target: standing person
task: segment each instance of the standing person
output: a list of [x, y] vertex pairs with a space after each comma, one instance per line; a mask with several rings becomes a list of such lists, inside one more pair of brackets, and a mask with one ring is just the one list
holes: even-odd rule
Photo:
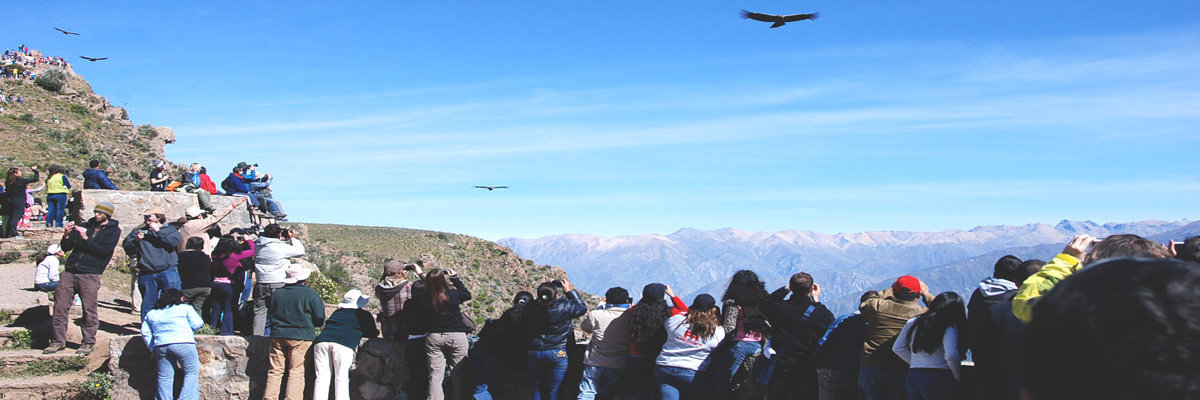
[[407, 271], [413, 271], [419, 279], [422, 274], [420, 267], [414, 264], [405, 265], [396, 260], [387, 260], [383, 268], [384, 272], [374, 290], [380, 304], [380, 311], [377, 318], [379, 322], [383, 337], [398, 344], [406, 341], [408, 333], [405, 322], [401, 312], [406, 301], [412, 296], [411, 289], [413, 283], [405, 276]]
[[272, 324], [270, 359], [270, 368], [267, 375], [263, 400], [279, 400], [281, 396], [281, 384], [286, 375], [287, 385], [282, 391], [282, 398], [286, 400], [299, 400], [304, 398], [303, 390], [305, 385], [306, 369], [305, 357], [316, 337], [315, 328], [322, 325], [325, 320], [324, 304], [316, 291], [305, 286], [312, 270], [298, 264], [293, 264], [286, 271], [285, 286], [274, 291], [270, 298], [270, 304]]
[[255, 256], [255, 241], [248, 240], [239, 232], [235, 232], [229, 237], [219, 239], [217, 244], [213, 251], [212, 262], [213, 279], [210, 292], [213, 306], [210, 324], [215, 328], [219, 329], [221, 335], [232, 335], [235, 310], [233, 306], [235, 293], [231, 277], [235, 276], [238, 269], [243, 269], [241, 261], [251, 259]]
[[246, 199], [239, 199], [231, 205], [215, 213], [212, 213], [205, 216], [205, 212], [198, 206], [189, 207], [185, 212], [186, 220], [180, 225], [179, 229], [181, 236], [184, 240], [177, 251], [184, 251], [183, 247], [187, 240], [193, 237], [197, 237], [202, 239], [203, 245], [200, 249], [208, 249], [209, 236], [205, 233], [210, 229], [218, 224], [222, 220], [233, 212]]
[[581, 330], [592, 335], [585, 353], [583, 374], [580, 386], [579, 400], [591, 400], [597, 397], [610, 398], [619, 382], [623, 380], [628, 369], [629, 355], [629, 346], [632, 340], [630, 308], [632, 301], [627, 290], [620, 287], [612, 287], [605, 292], [605, 303], [598, 309], [589, 312], [580, 325]]
[[303, 256], [305, 252], [305, 247], [299, 239], [294, 239], [295, 233], [292, 229], [285, 229], [277, 224], [271, 224], [263, 229], [263, 234], [258, 240], [255, 258], [254, 310], [253, 329], [253, 335], [264, 335], [269, 315], [268, 305], [273, 292], [284, 286], [285, 273], [292, 264], [290, 258]]
[[868, 324], [860, 370], [859, 380], [860, 396], [865, 400], [905, 399], [907, 395], [905, 384], [908, 366], [890, 349], [909, 318], [925, 313], [926, 308], [917, 302], [919, 298], [924, 298], [927, 303], [933, 300], [925, 284], [913, 276], [906, 275], [897, 279], [890, 288], [870, 294], [866, 300], [860, 303], [859, 310]]
[[443, 400], [445, 396], [442, 385], [444, 379], [448, 374], [454, 379], [459, 379], [453, 374], [454, 368], [466, 357], [469, 347], [466, 334], [471, 330], [466, 326], [460, 307], [462, 303], [471, 299], [472, 295], [462, 283], [458, 275], [451, 269], [433, 268], [424, 277], [424, 295], [419, 299], [426, 315], [428, 326], [425, 342], [425, 353], [428, 359], [429, 371], [427, 398], [431, 400]]
[[404, 302], [401, 312], [408, 335], [405, 345], [405, 357], [409, 372], [408, 381], [404, 387], [408, 397], [412, 399], [424, 399], [428, 397], [429, 371], [429, 365], [425, 349], [427, 332], [429, 328], [430, 320], [428, 313], [422, 306], [422, 302], [426, 294], [425, 289], [424, 276], [419, 280], [415, 281], [411, 286], [411, 293], [412, 297]]
[[991, 329], [991, 316], [988, 312], [991, 306], [1011, 301], [1024, 277], [1018, 270], [1023, 261], [1013, 255], [1006, 255], [995, 263], [992, 276], [982, 280], [972, 294], [967, 306], [967, 320], [959, 333], [961, 341], [971, 350], [972, 358], [975, 364], [973, 370], [980, 372], [974, 375], [981, 379], [973, 379], [973, 395], [990, 397], [993, 393], [983, 385], [992, 377], [996, 376], [1001, 372], [993, 370], [1000, 355], [994, 352], [997, 348], [984, 345], [976, 345], [989, 340], [988, 336], [993, 336]]
[[[867, 322], [860, 312], [856, 310], [840, 317], [832, 323], [818, 343], [818, 347], [812, 358], [817, 369], [819, 391], [818, 396], [820, 400], [858, 400], [858, 378], [860, 370], [861, 355], [866, 336]], [[873, 292], [867, 291], [860, 296], [860, 304], [868, 299]]]
[[713, 358], [708, 370], [712, 381], [711, 391], [714, 399], [723, 400], [730, 397], [729, 389], [733, 377], [746, 359], [752, 355], [762, 351], [763, 345], [770, 332], [770, 326], [760, 308], [762, 301], [769, 295], [765, 290], [765, 284], [752, 270], [740, 270], [734, 274], [722, 297], [722, 327], [728, 342], [714, 351]]
[[106, 172], [100, 168], [100, 160], [91, 160], [89, 163], [89, 168], [85, 170], [82, 174], [84, 178], [84, 189], [96, 189], [119, 190], [108, 177]]
[[[987, 320], [982, 328], [982, 335], [972, 337], [972, 353], [976, 355], [972, 374], [976, 376], [982, 387], [976, 393], [985, 392], [988, 400], [1020, 400], [1023, 387], [1021, 380], [1021, 367], [1019, 358], [1020, 344], [1024, 336], [1026, 325], [1012, 313], [1012, 298], [1004, 302], [993, 305], [984, 311]], [[1030, 276], [1037, 273], [1044, 265], [1045, 261], [1033, 259], [1025, 261], [1018, 265], [1017, 270], [1019, 274], [1014, 282], [1018, 287]], [[992, 354], [991, 364], [980, 360], [977, 355], [983, 353]], [[972, 315], [968, 311], [968, 326]]]
[[99, 321], [97, 306], [97, 293], [101, 285], [100, 277], [109, 263], [121, 235], [118, 221], [110, 218], [115, 208], [110, 202], [99, 202], [94, 209], [94, 216], [81, 226], [76, 226], [72, 221], [66, 224], [60, 245], [63, 250], [72, 252], [65, 262], [64, 270], [60, 276], [60, 281], [55, 291], [55, 302], [52, 322], [53, 331], [50, 345], [45, 349], [44, 354], [57, 353], [65, 348], [69, 318], [68, 312], [77, 293], [80, 298], [83, 311], [82, 344], [76, 353], [89, 354], [93, 350]]
[[[147, 314], [141, 326], [141, 334], [147, 348], [151, 349], [157, 362], [157, 381], [156, 400], [190, 400], [199, 399], [198, 379], [200, 364], [194, 336], [194, 332], [203, 326], [203, 320], [193, 308], [183, 302], [183, 293], [174, 288], [165, 290]], [[174, 363], [178, 363], [184, 375], [183, 383], [179, 397], [173, 397], [175, 368]]]
[[177, 249], [181, 240], [179, 232], [173, 225], [165, 224], [166, 218], [161, 209], [150, 209], [143, 214], [145, 223], [131, 231], [123, 241], [122, 246], [126, 254], [137, 259], [138, 286], [142, 296], [141, 315], [144, 320], [146, 314], [157, 301], [160, 291], [170, 288], [181, 289], [178, 267], [178, 256]]
[[8, 218], [5, 222], [3, 237], [8, 238], [16, 237], [23, 238], [18, 236], [17, 226], [25, 212], [27, 206], [26, 199], [26, 193], [29, 184], [40, 180], [40, 176], [36, 166], [32, 166], [33, 177], [28, 179], [22, 178], [22, 174], [19, 168], [8, 168], [4, 185], [4, 192], [0, 194], [0, 204], [3, 214]]
[[892, 347], [893, 352], [910, 365], [905, 381], [909, 400], [952, 400], [958, 397], [958, 383], [963, 377], [962, 363], [963, 356], [958, 338], [959, 329], [966, 321], [966, 314], [963, 301], [960, 296], [953, 292], [942, 292], [930, 304], [927, 312], [907, 321]]
[[[833, 315], [820, 301], [821, 288], [808, 273], [800, 272], [791, 277], [788, 285], [773, 292], [762, 302], [761, 309], [772, 326], [770, 348], [775, 354], [771, 360], [775, 366], [767, 387], [771, 398], [816, 399], [818, 391], [816, 370], [812, 362], [812, 355], [817, 348], [817, 343], [834, 319]], [[784, 299], [790, 293], [790, 298]]]
[[165, 172], [166, 163], [160, 159], [155, 159], [152, 163], [153, 169], [150, 174], [149, 179], [150, 187], [150, 191], [158, 191], [156, 192], [166, 191], [166, 188], [172, 179]]
[[[522, 321], [532, 335], [527, 360], [533, 383], [532, 399], [558, 399], [558, 391], [568, 367], [567, 346], [568, 342], [573, 340], [573, 320], [587, 312], [587, 307], [580, 294], [567, 278], [560, 281], [543, 282], [536, 290], [537, 300], [523, 310]], [[557, 291], [561, 288], [566, 294], [560, 298]]]
[[315, 368], [315, 376], [313, 400], [328, 400], [332, 380], [335, 400], [350, 400], [349, 373], [352, 365], [355, 361], [356, 350], [362, 339], [376, 337], [379, 333], [372, 314], [360, 308], [367, 304], [370, 298], [355, 288], [345, 294], [337, 310], [330, 315], [321, 334], [316, 339], [313, 348], [313, 360]]
[[198, 314], [203, 315], [203, 307], [212, 290], [212, 259], [203, 252], [204, 241], [199, 237], [192, 237], [187, 239], [185, 249], [187, 250], [178, 254], [178, 269], [184, 302], [192, 306]]
[[57, 165], [51, 165], [48, 172], [50, 176], [46, 181], [45, 190], [47, 194], [47, 213], [45, 222], [47, 227], [62, 227], [64, 218], [66, 213], [66, 206], [71, 187], [71, 185], [64, 173], [64, 169]]
[[[641, 400], [646, 400], [660, 398], [661, 392], [655, 379], [656, 360], [667, 338], [667, 334], [664, 325], [669, 317], [687, 312], [687, 305], [675, 295], [669, 286], [659, 283], [651, 283], [644, 287], [638, 303], [630, 309], [631, 325], [631, 336], [629, 370], [635, 398]], [[669, 296], [670, 304], [665, 296]]]
[[51, 244], [46, 250], [46, 256], [36, 267], [34, 282], [34, 286], [38, 291], [47, 292], [52, 292], [56, 290], [60, 280], [60, 257], [66, 256], [59, 244]]
[[523, 322], [522, 316], [525, 308], [535, 300], [533, 294], [527, 291], [520, 291], [514, 297], [511, 307], [505, 310], [499, 318], [488, 320], [478, 335], [479, 339], [471, 350], [472, 369], [475, 374], [475, 388], [473, 396], [474, 400], [490, 400], [492, 397], [489, 391], [489, 384], [493, 387], [512, 371], [519, 369], [524, 362], [529, 346], [529, 342]]
[[655, 376], [659, 384], [662, 400], [689, 399], [701, 394], [693, 391], [694, 380], [704, 361], [724, 338], [724, 332], [719, 322], [719, 310], [713, 297], [707, 294], [701, 294], [696, 297], [687, 312], [669, 317], [663, 325], [668, 335], [662, 350], [656, 361]]

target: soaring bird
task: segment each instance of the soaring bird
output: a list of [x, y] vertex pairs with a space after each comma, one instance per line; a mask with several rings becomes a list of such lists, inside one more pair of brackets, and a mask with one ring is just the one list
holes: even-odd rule
[[740, 17], [743, 19], [751, 19], [764, 22], [771, 22], [774, 24], [769, 28], [776, 28], [784, 25], [788, 22], [794, 22], [804, 20], [817, 19], [820, 13], [783, 15], [774, 15], [752, 12], [745, 10], [740, 10]]
[[475, 186], [475, 188], [486, 189], [489, 191], [493, 191], [495, 189], [502, 189], [509, 188], [506, 186]]
[[55, 27], [54, 29], [64, 34], [65, 35], [81, 35], [78, 33], [68, 31]]
[[83, 59], [93, 62], [97, 61], [106, 60], [107, 58], [108, 57], [92, 58], [94, 57], [79, 56]]

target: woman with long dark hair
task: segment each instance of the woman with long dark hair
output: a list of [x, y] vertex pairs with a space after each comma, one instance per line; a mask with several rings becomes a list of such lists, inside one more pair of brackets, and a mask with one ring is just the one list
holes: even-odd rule
[[[532, 336], [527, 360], [534, 386], [532, 396], [533, 400], [548, 399], [553, 400], [558, 398], [558, 390], [563, 380], [568, 366], [567, 347], [569, 341], [573, 341], [573, 320], [587, 313], [587, 307], [580, 294], [569, 280], [545, 282], [537, 286], [537, 300], [525, 308], [522, 314], [523, 325], [527, 327]], [[566, 292], [562, 296], [558, 295], [559, 290]]]
[[178, 400], [199, 399], [198, 374], [200, 367], [194, 336], [194, 332], [203, 326], [203, 321], [193, 307], [184, 303], [182, 290], [170, 288], [162, 291], [152, 309], [146, 314], [141, 326], [141, 334], [146, 345], [153, 353], [157, 361], [157, 385], [156, 400], [176, 399], [173, 394], [175, 369], [173, 364], [178, 362], [184, 374], [182, 387]]
[[212, 305], [212, 313], [209, 319], [211, 326], [220, 330], [220, 335], [233, 335], [233, 321], [235, 312], [233, 305], [235, 292], [232, 278], [242, 265], [242, 260], [251, 259], [255, 256], [255, 244], [253, 240], [248, 240], [239, 231], [233, 233], [228, 237], [223, 237], [218, 240], [212, 254], [212, 272], [213, 280], [211, 285], [210, 298]]
[[524, 328], [522, 316], [526, 307], [534, 302], [535, 296], [527, 291], [520, 291], [514, 296], [511, 307], [504, 311], [499, 318], [488, 320], [478, 334], [479, 339], [472, 350], [471, 356], [475, 382], [474, 400], [492, 399], [488, 385], [495, 386], [507, 372], [520, 367], [528, 351], [529, 339]]
[[22, 178], [21, 169], [14, 167], [8, 169], [4, 183], [4, 192], [0, 194], [0, 211], [6, 218], [2, 237], [8, 238], [17, 236], [17, 226], [24, 214], [27, 206], [26, 192], [29, 184], [40, 180], [40, 176], [36, 166], [32, 166], [33, 178]]
[[768, 296], [765, 286], [756, 273], [750, 270], [740, 270], [734, 274], [722, 297], [722, 326], [726, 340], [713, 354], [712, 363], [708, 368], [712, 382], [712, 394], [714, 399], [721, 400], [728, 398], [730, 381], [745, 359], [763, 349], [763, 344], [770, 332], [770, 326], [759, 308], [760, 303]]
[[719, 310], [713, 297], [707, 294], [701, 294], [696, 297], [686, 313], [668, 318], [664, 325], [667, 337], [662, 350], [656, 361], [655, 376], [659, 384], [662, 400], [690, 399], [700, 394], [693, 390], [693, 382], [698, 371], [705, 360], [724, 338], [724, 333], [719, 320]]
[[953, 292], [943, 292], [935, 297], [930, 304], [927, 312], [909, 320], [903, 328], [893, 346], [893, 351], [911, 366], [905, 380], [909, 400], [929, 400], [952, 399], [957, 398], [958, 382], [964, 377], [961, 365], [964, 352], [958, 338], [958, 329], [966, 320], [965, 306], [961, 297]]
[[[669, 317], [686, 312], [688, 308], [682, 300], [675, 296], [669, 286], [659, 283], [652, 283], [644, 287], [640, 301], [630, 309], [632, 339], [630, 349], [629, 372], [635, 398], [644, 400], [660, 398], [660, 391], [654, 376], [655, 362], [668, 336], [663, 325]], [[669, 294], [671, 301], [669, 305], [666, 298]]]
[[456, 380], [452, 371], [467, 355], [469, 346], [467, 334], [470, 330], [465, 323], [460, 305], [472, 297], [453, 269], [433, 268], [424, 277], [424, 294], [421, 298], [421, 306], [425, 311], [428, 323], [428, 327], [425, 344], [425, 350], [429, 367], [429, 393], [427, 398], [431, 400], [443, 400], [445, 396], [442, 385], [447, 370], [451, 371], [451, 377]]

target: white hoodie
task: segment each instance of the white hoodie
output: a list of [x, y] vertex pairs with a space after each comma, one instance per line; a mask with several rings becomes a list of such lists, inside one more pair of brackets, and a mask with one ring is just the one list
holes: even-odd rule
[[255, 272], [257, 276], [257, 282], [262, 284], [283, 283], [288, 268], [291, 264], [290, 258], [303, 256], [306, 252], [303, 244], [298, 240], [291, 240], [291, 243], [285, 242], [276, 238], [260, 237], [257, 242], [255, 258]]

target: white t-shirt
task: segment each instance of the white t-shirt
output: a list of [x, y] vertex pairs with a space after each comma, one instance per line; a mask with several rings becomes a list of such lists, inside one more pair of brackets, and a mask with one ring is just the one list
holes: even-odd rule
[[670, 317], [666, 322], [667, 339], [659, 356], [656, 361], [657, 365], [698, 370], [702, 363], [724, 338], [724, 330], [718, 325], [715, 330], [713, 336], [702, 342], [690, 329], [691, 325], [686, 322], [686, 313]]
[[35, 284], [41, 284], [58, 281], [59, 277], [60, 261], [57, 256], [49, 255], [37, 265], [34, 281]]

